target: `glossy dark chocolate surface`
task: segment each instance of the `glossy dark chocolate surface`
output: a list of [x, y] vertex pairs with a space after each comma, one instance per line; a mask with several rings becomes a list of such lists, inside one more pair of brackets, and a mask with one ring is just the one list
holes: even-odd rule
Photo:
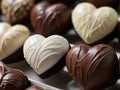
[[41, 34], [45, 36], [48, 36], [54, 34], [64, 34], [69, 30], [70, 26], [69, 27], [70, 23], [70, 19], [71, 13], [67, 6], [63, 4], [59, 4], [61, 3], [51, 5], [47, 2], [42, 2], [38, 4], [32, 9], [31, 14], [30, 16], [32, 25], [37, 33]]
[[76, 45], [71, 49], [70, 50], [67, 55], [66, 59], [66, 63], [68, 70], [70, 74], [73, 78], [80, 86], [82, 90], [102, 90], [107, 87], [113, 84], [117, 81], [118, 77], [118, 61], [115, 50], [111, 47], [107, 45], [103, 44], [95, 45], [97, 46], [90, 47], [86, 45], [80, 44], [81, 45]]
[[12, 70], [6, 72], [3, 76], [0, 82], [0, 88], [2, 88], [4, 90], [24, 90], [29, 84], [29, 82], [27, 78], [23, 73], [22, 71], [16, 69], [12, 69]]
[[98, 7], [105, 6], [110, 6], [114, 8], [117, 8], [119, 4], [119, 1], [117, 0], [79, 0], [82, 2], [88, 2], [92, 3], [96, 6]]

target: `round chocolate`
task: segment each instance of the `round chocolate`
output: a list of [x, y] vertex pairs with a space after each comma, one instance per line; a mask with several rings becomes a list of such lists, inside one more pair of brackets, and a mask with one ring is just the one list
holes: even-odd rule
[[[34, 0], [2, 0], [1, 6], [2, 12], [5, 16], [7, 21], [12, 24], [21, 23], [25, 23], [26, 17], [27, 19], [31, 9], [34, 4]], [[28, 23], [28, 18], [27, 20]]]
[[24, 90], [51, 90], [49, 89], [43, 89], [42, 87], [34, 85], [31, 86]]
[[71, 26], [70, 25], [70, 18], [71, 14], [70, 10], [66, 5], [58, 3], [58, 4], [51, 5], [47, 2], [42, 2], [33, 7], [33, 9], [32, 9], [30, 17], [32, 25], [36, 32], [37, 33], [42, 34], [42, 35], [47, 37], [48, 36], [52, 35], [53, 34], [64, 34], [68, 31]]
[[[4, 74], [7, 70], [4, 66], [0, 66], [0, 80]], [[0, 88], [0, 90], [1, 90], [1, 89]]]
[[63, 37], [58, 35], [53, 35], [46, 38], [41, 35], [37, 35], [39, 34], [35, 35], [34, 35], [30, 37], [25, 41], [23, 49], [24, 56], [27, 62], [35, 71], [41, 78], [46, 78], [52, 75], [62, 69], [65, 65], [65, 58], [66, 54], [69, 49], [69, 44], [67, 40]]
[[119, 4], [118, 0], [79, 0], [82, 2], [89, 2], [93, 4], [97, 7], [106, 6], [110, 6], [114, 8], [117, 8]]
[[27, 79], [26, 75], [23, 75], [25, 74], [21, 71], [16, 69], [13, 69], [9, 71], [6, 71], [2, 78], [0, 82], [0, 87], [4, 90], [24, 90], [28, 87], [29, 83], [28, 78]]
[[106, 88], [111, 85], [115, 84], [118, 78], [118, 59], [115, 50], [111, 47], [107, 45], [103, 44], [99, 44], [92, 47], [86, 46], [88, 45], [80, 44], [78, 45], [76, 45], [72, 48], [71, 48], [67, 54], [66, 59], [66, 65], [68, 69], [68, 71], [73, 78], [80, 86], [82, 90], [102, 90]]

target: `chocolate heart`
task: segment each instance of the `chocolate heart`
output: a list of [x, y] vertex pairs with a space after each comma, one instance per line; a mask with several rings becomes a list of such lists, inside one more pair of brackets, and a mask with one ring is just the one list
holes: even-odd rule
[[69, 48], [69, 44], [67, 40], [63, 37], [58, 35], [53, 35], [47, 38], [44, 37], [40, 35], [34, 35], [30, 37], [26, 40], [26, 41], [24, 45], [23, 52], [24, 52], [24, 56], [26, 60], [35, 71], [38, 75], [40, 75], [41, 78], [46, 78], [58, 71], [65, 65], [65, 58], [63, 58], [66, 54]]
[[69, 29], [68, 30], [69, 26], [70, 17], [71, 13], [70, 10], [66, 5], [58, 3], [58, 4], [51, 5], [47, 2], [43, 2], [38, 4], [32, 9], [31, 14], [30, 16], [32, 25], [37, 33], [42, 34], [44, 36], [49, 36], [53, 34], [65, 34]]
[[80, 3], [82, 4], [78, 4], [74, 9], [72, 13], [72, 21], [75, 29], [79, 36], [83, 39], [85, 43], [90, 44], [91, 44], [99, 40], [100, 40], [106, 36], [110, 34], [114, 31], [114, 29], [116, 26], [118, 21], [118, 17], [117, 12], [113, 9], [109, 7], [102, 7], [97, 9], [95, 6], [89, 3]]
[[118, 77], [118, 61], [117, 56], [115, 50], [111, 47], [107, 45], [103, 44], [96, 45], [92, 47], [86, 46], [88, 45], [81, 44], [80, 45], [76, 45], [72, 48], [71, 48], [67, 54], [66, 59], [66, 65], [68, 69], [68, 71], [73, 78], [80, 86], [82, 90], [102, 90], [107, 87], [114, 84], [117, 81]]
[[[27, 38], [29, 37], [30, 33], [29, 29], [25, 26], [23, 25], [16, 25], [12, 26], [7, 23], [0, 23], [0, 30], [1, 28], [0, 33], [0, 60], [3, 60], [14, 53], [20, 48], [21, 48]], [[19, 60], [19, 57], [17, 57], [17, 60]]]

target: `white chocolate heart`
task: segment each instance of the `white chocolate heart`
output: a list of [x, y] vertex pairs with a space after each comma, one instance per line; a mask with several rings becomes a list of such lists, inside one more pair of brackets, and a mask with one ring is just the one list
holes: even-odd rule
[[0, 31], [1, 29], [0, 34], [0, 60], [4, 59], [5, 58], [13, 53], [21, 47], [22, 47], [22, 46], [27, 38], [29, 37], [30, 33], [29, 29], [25, 26], [23, 25], [16, 25], [12, 26], [7, 23], [0, 23]]
[[76, 31], [84, 41], [88, 44], [94, 43], [94, 42], [99, 40], [101, 39], [112, 32], [117, 24], [118, 20], [118, 16], [116, 11], [110, 7], [102, 7], [97, 9], [95, 6], [89, 3], [80, 3], [82, 4], [78, 4], [74, 9], [72, 13], [72, 22]]
[[44, 37], [40, 35], [36, 34], [37, 35], [34, 35], [28, 38], [25, 43], [23, 48], [24, 56], [26, 60], [39, 76], [41, 74], [43, 73], [49, 69], [53, 66], [65, 55], [69, 48], [69, 44], [67, 40], [63, 37], [58, 35], [54, 35], [50, 36], [47, 38]]

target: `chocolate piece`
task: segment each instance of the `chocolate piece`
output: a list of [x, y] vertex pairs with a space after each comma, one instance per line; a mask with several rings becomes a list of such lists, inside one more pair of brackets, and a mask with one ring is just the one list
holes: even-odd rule
[[12, 69], [12, 70], [6, 72], [3, 76], [0, 82], [0, 87], [4, 90], [25, 90], [26, 88], [27, 86], [28, 88], [29, 82], [27, 78], [25, 74], [24, 76], [24, 73], [21, 71], [16, 69]]
[[78, 45], [76, 45], [72, 48], [71, 48], [67, 54], [66, 59], [66, 65], [68, 69], [68, 71], [75, 81], [79, 84], [80, 84], [82, 90], [102, 90], [111, 85], [115, 84], [118, 78], [118, 59], [115, 50], [111, 47], [107, 45], [103, 44], [99, 44], [92, 47], [86, 46], [88, 45], [80, 44]]
[[[34, 4], [34, 0], [2, 0], [1, 6], [2, 12], [5, 16], [8, 22], [12, 24], [21, 23], [25, 23], [26, 18], [29, 18], [28, 17], [28, 16], [32, 7]], [[27, 23], [28, 23], [28, 19], [27, 19]]]
[[59, 4], [50, 5], [48, 2], [43, 2], [41, 3], [40, 3], [35, 6], [34, 7], [31, 12], [31, 13], [30, 17], [32, 25], [36, 32], [37, 33], [42, 34], [42, 35], [47, 37], [48, 36], [52, 35], [53, 34], [64, 34], [68, 31], [71, 26], [70, 25], [70, 19], [71, 13], [69, 8], [68, 10], [68, 7], [66, 5], [62, 4], [59, 3]]
[[[0, 66], [0, 80], [4, 74], [7, 70], [4, 66]], [[1, 90], [1, 89], [0, 88], [0, 90]]]
[[44, 37], [40, 35], [34, 35], [30, 37], [25, 41], [25, 42], [23, 50], [24, 56], [26, 60], [35, 71], [38, 75], [40, 75], [41, 78], [46, 78], [52, 75], [62, 69], [65, 65], [65, 58], [64, 58], [66, 54], [69, 49], [69, 44], [67, 40], [63, 37], [58, 35], [54, 35], [50, 36], [47, 38]]
[[25, 26], [23, 25], [18, 24], [20, 25], [14, 25], [13, 27], [7, 23], [0, 23], [0, 29], [1, 27], [0, 36], [0, 60], [2, 60], [6, 62], [8, 61], [9, 62], [17, 61], [24, 58], [23, 57], [22, 47], [26, 39], [29, 37], [30, 33], [29, 29]]
[[82, 2], [89, 2], [93, 4], [97, 7], [106, 6], [110, 6], [114, 8], [117, 8], [119, 4], [118, 0], [79, 0]]
[[[103, 38], [107, 38], [108, 34], [111, 38], [109, 39], [110, 41], [112, 37], [113, 39], [114, 38], [114, 34], [110, 34], [113, 33], [115, 30], [115, 28], [118, 22], [118, 15], [117, 13], [113, 8], [109, 7], [102, 7], [97, 9], [95, 6], [89, 3], [81, 3], [77, 5], [74, 9], [72, 13], [72, 22], [75, 29], [78, 34], [86, 44], [92, 44], [103, 39]], [[103, 43], [102, 41], [101, 43]]]
[[42, 87], [34, 85], [33, 85], [29, 87], [25, 90], [51, 90], [49, 89], [43, 89]]

